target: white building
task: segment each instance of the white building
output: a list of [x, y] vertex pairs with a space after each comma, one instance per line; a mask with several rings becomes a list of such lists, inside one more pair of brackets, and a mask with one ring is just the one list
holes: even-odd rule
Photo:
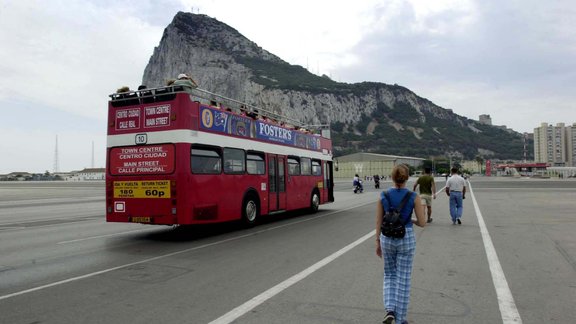
[[552, 166], [562, 167], [567, 166], [573, 166], [576, 150], [574, 142], [576, 123], [571, 126], [566, 127], [564, 123], [559, 123], [555, 126], [544, 123], [543, 122], [540, 127], [534, 129], [534, 158], [536, 163], [548, 163]]
[[70, 181], [86, 181], [101, 180], [105, 180], [105, 168], [86, 168], [80, 171], [75, 171], [71, 172], [71, 176], [70, 176], [65, 180]]
[[335, 157], [334, 159], [335, 173], [334, 171], [335, 178], [342, 178], [351, 179], [356, 173], [362, 178], [367, 176], [370, 177], [377, 174], [383, 176], [389, 176], [395, 165], [404, 164], [414, 167], [419, 167], [425, 159], [421, 158], [369, 153], [360, 152], [343, 156]]
[[576, 167], [576, 123], [574, 123], [570, 126], [566, 126], [566, 133], [567, 139], [566, 137], [567, 147], [567, 159], [568, 163], [567, 165], [572, 167]]
[[486, 114], [483, 114], [479, 116], [479, 122], [486, 125], [492, 125], [492, 121], [490, 115]]

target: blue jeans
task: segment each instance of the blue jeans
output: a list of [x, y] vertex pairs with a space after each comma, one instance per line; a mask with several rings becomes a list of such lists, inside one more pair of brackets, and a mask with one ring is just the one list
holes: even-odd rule
[[450, 194], [450, 213], [453, 223], [455, 223], [457, 219], [460, 219], [462, 215], [463, 209], [463, 198], [462, 192], [451, 191]]
[[396, 323], [403, 323], [406, 319], [410, 298], [412, 267], [416, 246], [415, 236], [412, 227], [407, 227], [405, 237], [401, 239], [397, 239], [386, 237], [381, 234], [380, 239], [384, 262], [383, 300], [386, 311], [391, 311], [395, 312]]

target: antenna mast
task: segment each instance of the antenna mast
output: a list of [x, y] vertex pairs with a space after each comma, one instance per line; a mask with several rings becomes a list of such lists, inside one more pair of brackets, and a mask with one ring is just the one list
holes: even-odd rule
[[56, 173], [60, 172], [59, 171], [59, 165], [58, 148], [58, 135], [56, 135], [55, 149], [54, 158], [53, 172]]
[[91, 168], [95, 168], [94, 163], [94, 141], [92, 141], [92, 147], [91, 162]]

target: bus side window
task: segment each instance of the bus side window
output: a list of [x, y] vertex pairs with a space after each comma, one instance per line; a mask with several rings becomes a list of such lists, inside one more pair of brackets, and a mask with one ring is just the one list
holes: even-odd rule
[[250, 174], [257, 174], [261, 175], [265, 174], [265, 166], [264, 157], [263, 153], [253, 152], [248, 152], [247, 155], [246, 163], [247, 173]]
[[221, 174], [221, 157], [219, 148], [203, 147], [195, 147], [193, 146], [191, 150], [191, 167], [192, 173], [199, 174]]
[[224, 155], [223, 153], [224, 161], [224, 173], [229, 174], [239, 174], [245, 172], [245, 153], [243, 149], [224, 148]]
[[302, 157], [300, 162], [301, 168], [301, 174], [304, 175], [311, 175], [311, 159]]
[[299, 158], [295, 157], [288, 157], [287, 161], [288, 165], [288, 174], [291, 175], [300, 175], [300, 165]]
[[318, 176], [323, 174], [322, 173], [321, 162], [318, 160], [312, 160], [312, 175]]

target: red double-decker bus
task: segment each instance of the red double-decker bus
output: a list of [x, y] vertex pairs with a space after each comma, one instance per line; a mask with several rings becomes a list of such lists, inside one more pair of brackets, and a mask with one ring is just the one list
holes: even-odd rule
[[126, 222], [150, 224], [179, 225], [215, 223], [242, 219], [248, 224], [254, 224], [260, 216], [300, 209], [318, 210], [319, 205], [334, 201], [332, 151], [329, 129], [322, 129], [316, 134], [297, 126], [294, 121], [287, 121], [280, 116], [252, 106], [199, 89], [185, 91], [180, 87], [165, 87], [111, 95], [108, 111], [106, 192], [106, 221], [111, 222]]

